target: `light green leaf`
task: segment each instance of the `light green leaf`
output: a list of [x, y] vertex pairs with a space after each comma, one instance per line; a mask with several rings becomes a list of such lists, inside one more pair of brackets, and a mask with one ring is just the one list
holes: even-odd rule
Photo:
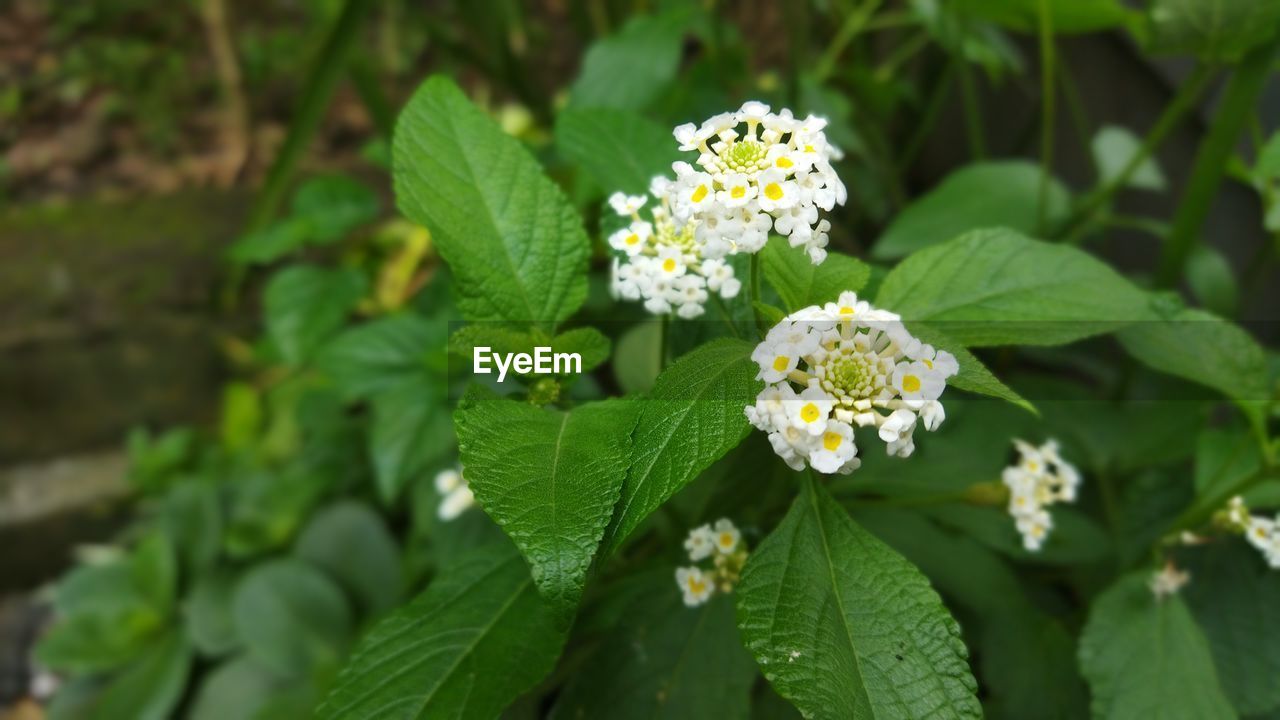
[[[1099, 171], [1099, 185], [1105, 185], [1115, 179], [1128, 164], [1133, 156], [1137, 154], [1141, 145], [1141, 140], [1130, 130], [1121, 126], [1105, 125], [1097, 131], [1092, 140], [1091, 147], [1094, 161]], [[1130, 187], [1148, 190], [1163, 190], [1166, 186], [1165, 178], [1154, 158], [1149, 157], [1138, 165], [1136, 169], [1129, 177], [1126, 184]]]
[[278, 347], [283, 358], [290, 364], [298, 365], [306, 362], [327, 338], [340, 328], [348, 313], [366, 291], [366, 281], [359, 271], [347, 268], [329, 269], [307, 266], [294, 266], [285, 269], [273, 276], [266, 288], [264, 296], [265, 320], [268, 334]]
[[292, 559], [280, 559], [258, 565], [244, 577], [235, 591], [233, 613], [238, 632], [250, 655], [277, 674], [291, 676], [325, 667], [337, 661], [345, 649], [352, 625], [351, 614], [342, 591], [325, 575], [307, 563]]
[[[879, 259], [895, 259], [924, 248], [940, 244], [967, 232], [983, 228], [1005, 227], [1027, 234], [1034, 234], [1038, 231], [1040, 170], [1037, 165], [1024, 161], [999, 161], [971, 164], [952, 172], [936, 187], [900, 212], [872, 248], [872, 257]], [[1047, 225], [1049, 229], [1065, 218], [1070, 208], [1070, 194], [1058, 180], [1052, 179], [1049, 187]]]
[[349, 177], [338, 175], [328, 175], [309, 179], [300, 187], [294, 196], [292, 204], [292, 215], [305, 219], [309, 229], [309, 239], [314, 242], [325, 244], [341, 239], [353, 230], [376, 219], [380, 209], [380, 202], [377, 195], [371, 188]]
[[[1087, 33], [1123, 25], [1134, 20], [1135, 14], [1117, 0], [1047, 0], [1045, 5], [1048, 9], [1052, 28], [1055, 33], [1062, 34]], [[1041, 2], [1046, 0], [954, 0], [958, 10], [1012, 29], [1027, 32], [1035, 32], [1039, 26]]]
[[681, 156], [670, 128], [659, 125], [632, 112], [608, 108], [568, 108], [556, 120], [555, 133], [557, 148], [566, 159], [578, 165], [589, 174], [596, 184], [608, 192], [619, 191], [631, 194], [647, 195], [651, 179], [656, 175], [672, 176], [671, 164]]
[[369, 448], [380, 498], [387, 503], [394, 501], [412, 479], [446, 456], [454, 446], [451, 419], [443, 397], [443, 381], [422, 376], [408, 379], [372, 397], [373, 421], [369, 437]]
[[95, 702], [88, 716], [89, 720], [116, 720], [127, 717], [136, 720], [164, 720], [173, 716], [173, 711], [185, 689], [193, 658], [191, 648], [181, 632], [170, 631], [133, 663], [112, 679]]
[[1178, 555], [1193, 579], [1183, 590], [1183, 597], [1207, 638], [1224, 692], [1241, 715], [1253, 715], [1280, 709], [1280, 574], [1267, 566], [1255, 549], [1239, 539], [1189, 548]]
[[468, 320], [532, 321], [554, 325], [570, 316], [586, 298], [586, 265], [589, 243], [580, 219], [566, 198], [519, 141], [507, 135], [448, 78], [435, 75], [423, 83], [402, 112], [395, 133], [393, 151], [395, 190], [402, 213], [430, 229], [435, 245], [452, 270], [459, 309]]
[[1095, 719], [1151, 718], [1201, 720], [1236, 717], [1219, 685], [1208, 643], [1179, 594], [1157, 601], [1147, 584], [1149, 572], [1137, 572], [1123, 578], [1094, 601], [1080, 641], [1080, 668], [1092, 691], [1092, 714]]
[[1156, 53], [1194, 54], [1205, 60], [1233, 62], [1239, 61], [1245, 53], [1273, 37], [1280, 22], [1280, 5], [1272, 0], [1153, 0], [1148, 9], [1150, 32], [1149, 50]]
[[742, 647], [735, 624], [732, 597], [720, 593], [698, 608], [685, 607], [670, 568], [646, 576], [643, 588], [627, 607], [609, 635], [601, 643], [581, 671], [572, 675], [551, 714], [552, 720], [607, 717], [616, 720], [648, 720], [652, 718], [746, 718], [748, 710], [750, 691], [756, 676], [755, 663]]
[[738, 589], [738, 622], [745, 642], [774, 688], [809, 717], [872, 718], [929, 717], [982, 717], [959, 628], [922, 574], [903, 558], [856, 524], [819, 484], [806, 475], [803, 490], [782, 522], [751, 554]]
[[562, 619], [568, 619], [576, 608], [591, 565], [626, 476], [636, 411], [633, 402], [618, 400], [581, 405], [568, 412], [555, 412], [512, 400], [468, 394], [455, 415], [461, 459], [477, 501], [513, 540], [530, 564], [535, 583]]
[[641, 110], [653, 102], [674, 79], [679, 65], [687, 14], [682, 9], [658, 16], [634, 16], [616, 33], [594, 42], [583, 56], [581, 70], [570, 90], [570, 107], [608, 107], [626, 110]]
[[913, 254], [890, 272], [881, 286], [876, 305], [901, 315], [910, 327], [911, 321], [926, 321], [958, 343], [969, 347], [1012, 344], [1055, 345], [1114, 330], [1150, 315], [1144, 294], [1103, 262], [1075, 248], [1033, 240], [1007, 229], [976, 231]]
[[1245, 403], [1263, 403], [1269, 396], [1267, 367], [1263, 350], [1244, 329], [1202, 310], [1184, 308], [1151, 321], [1135, 324], [1121, 331], [1118, 337], [1125, 350], [1135, 358], [1152, 369], [1186, 379], [1215, 389], [1232, 399]]
[[317, 713], [318, 720], [404, 720], [441, 717], [492, 718], [553, 668], [565, 638], [556, 628], [550, 608], [536, 590], [526, 564], [508, 543], [499, 541], [471, 553], [441, 573], [421, 596], [377, 624], [360, 643]]
[[778, 293], [790, 313], [811, 305], [835, 301], [841, 292], [862, 290], [870, 275], [870, 268], [861, 261], [837, 252], [831, 252], [821, 265], [813, 265], [803, 250], [791, 248], [783, 237], [772, 237], [760, 255], [765, 276]]
[[403, 587], [399, 547], [379, 515], [360, 502], [346, 499], [318, 511], [296, 540], [295, 555], [324, 570], [356, 599], [360, 610], [367, 617], [376, 615], [394, 606], [400, 601]]
[[714, 462], [739, 444], [750, 428], [742, 409], [753, 401], [762, 384], [754, 379], [758, 368], [750, 359], [751, 345], [742, 340], [720, 339], [702, 346], [677, 360], [660, 375], [650, 395], [644, 399], [635, 432], [631, 462], [613, 518], [602, 544], [602, 555], [610, 555], [647, 516]]
[[221, 656], [239, 647], [241, 642], [237, 633], [232, 612], [232, 605], [237, 576], [227, 569], [219, 569], [200, 576], [195, 582], [191, 591], [184, 603], [184, 613], [187, 631], [196, 649], [202, 654], [208, 656]]
[[281, 692], [283, 683], [250, 657], [240, 656], [223, 663], [206, 675], [197, 690], [190, 715], [190, 720], [270, 720], [261, 717], [259, 712], [270, 700]]
[[1186, 268], [1186, 280], [1196, 299], [1207, 309], [1216, 314], [1229, 317], [1235, 315], [1239, 302], [1239, 284], [1229, 262], [1223, 253], [1214, 247], [1198, 243], [1188, 258]]
[[430, 372], [443, 376], [447, 363], [445, 356], [447, 327], [444, 322], [432, 321], [411, 313], [401, 313], [347, 329], [327, 344], [317, 357], [317, 366], [335, 380], [343, 395], [350, 399], [366, 398], [395, 387], [410, 378], [420, 377]]

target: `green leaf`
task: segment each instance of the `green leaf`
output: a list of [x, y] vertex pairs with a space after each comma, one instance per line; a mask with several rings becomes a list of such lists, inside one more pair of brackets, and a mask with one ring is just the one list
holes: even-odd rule
[[604, 540], [602, 555], [611, 554], [648, 515], [712, 464], [739, 444], [750, 429], [742, 409], [753, 401], [761, 386], [755, 378], [757, 367], [750, 359], [751, 345], [742, 340], [720, 339], [702, 346], [677, 360], [660, 375], [651, 393], [643, 402], [634, 436], [632, 456], [620, 497]]
[[518, 696], [546, 675], [554, 666], [565, 638], [553, 620], [551, 609], [537, 592], [524, 561], [507, 542], [498, 542], [470, 553], [440, 574], [418, 598], [377, 624], [360, 643], [317, 712], [318, 720], [403, 720], [440, 717], [479, 718], [495, 717]]
[[452, 269], [459, 310], [469, 320], [531, 321], [554, 324], [570, 316], [586, 298], [585, 272], [589, 243], [579, 217], [560, 190], [516, 139], [506, 135], [445, 76], [433, 76], [422, 84], [400, 116], [395, 135], [393, 153], [395, 186], [399, 207], [408, 218], [430, 229], [436, 247]]
[[270, 263], [306, 245], [311, 227], [306, 218], [290, 217], [271, 224], [257, 230], [253, 230], [240, 237], [229, 249], [228, 255], [232, 260], [242, 263]]
[[682, 9], [657, 16], [634, 16], [616, 33], [593, 43], [583, 56], [581, 69], [570, 90], [570, 107], [608, 107], [626, 110], [641, 110], [654, 101], [675, 78], [679, 64], [687, 15]]
[[274, 672], [284, 676], [296, 675], [326, 667], [336, 662], [345, 649], [352, 626], [351, 614], [342, 591], [325, 575], [307, 563], [292, 559], [280, 559], [258, 565], [243, 578], [236, 590], [233, 602], [233, 613], [238, 632], [249, 654]]
[[1199, 243], [1192, 251], [1187, 261], [1186, 270], [1186, 280], [1196, 299], [1210, 311], [1223, 316], [1235, 316], [1239, 301], [1239, 285], [1231, 266], [1225, 255], [1216, 248]]
[[870, 275], [870, 267], [861, 261], [837, 252], [831, 252], [822, 264], [813, 266], [805, 252], [790, 247], [785, 239], [774, 236], [768, 243], [761, 254], [765, 277], [778, 293], [790, 313], [805, 307], [835, 301], [841, 292], [862, 290]]
[[1207, 638], [1224, 692], [1240, 715], [1255, 715], [1280, 708], [1280, 619], [1280, 574], [1267, 567], [1255, 549], [1237, 540], [1184, 549], [1179, 555], [1192, 578], [1183, 591], [1184, 598]]
[[[1099, 185], [1106, 185], [1116, 178], [1138, 152], [1141, 145], [1141, 139], [1128, 129], [1120, 126], [1106, 125], [1097, 131], [1092, 140], [1091, 147], [1094, 161], [1099, 171]], [[1140, 163], [1127, 180], [1126, 185], [1133, 188], [1156, 191], [1165, 189], [1166, 183], [1164, 176], [1154, 158], [1149, 157]]]
[[264, 293], [265, 320], [268, 335], [278, 347], [283, 358], [290, 364], [299, 365], [307, 361], [328, 337], [340, 328], [348, 313], [366, 291], [366, 281], [359, 271], [345, 268], [329, 269], [307, 266], [293, 266], [283, 270], [272, 277]]
[[756, 676], [755, 663], [742, 647], [735, 624], [732, 597], [720, 594], [698, 608], [685, 608], [670, 568], [644, 577], [644, 586], [581, 670], [572, 675], [551, 713], [552, 720], [575, 718], [610, 718], [620, 720], [660, 718], [746, 718], [748, 711], [750, 691]]
[[379, 497], [386, 503], [394, 502], [409, 482], [449, 454], [454, 445], [450, 416], [445, 403], [443, 381], [422, 377], [409, 379], [372, 397], [373, 421], [369, 437], [369, 446]]
[[[900, 212], [872, 248], [872, 257], [879, 259], [895, 259], [924, 248], [940, 244], [967, 232], [984, 228], [1004, 227], [1028, 234], [1035, 234], [1038, 230], [1040, 170], [1037, 165], [1024, 161], [1001, 161], [971, 164], [952, 172], [936, 187]], [[1051, 179], [1048, 198], [1047, 227], [1051, 228], [1066, 217], [1070, 209], [1070, 194], [1057, 179]]]
[[237, 633], [231, 608], [238, 577], [228, 569], [219, 569], [199, 576], [184, 604], [186, 628], [194, 646], [203, 655], [216, 657], [227, 654], [241, 645], [241, 639]]
[[1040, 414], [1033, 404], [1001, 381], [975, 356], [968, 350], [948, 337], [936, 328], [923, 323], [912, 323], [910, 329], [917, 338], [938, 348], [951, 352], [956, 359], [959, 366], [958, 374], [948, 380], [949, 385], [966, 391], [1002, 399], [1035, 414]]
[[613, 370], [619, 385], [624, 393], [647, 392], [652, 388], [662, 368], [662, 340], [662, 328], [659, 320], [640, 323], [629, 329], [619, 339]]
[[1149, 50], [1154, 53], [1193, 54], [1207, 61], [1237, 62], [1250, 50], [1274, 37], [1280, 22], [1280, 5], [1270, 0], [1153, 0], [1148, 9], [1150, 32]]
[[344, 500], [322, 509], [313, 517], [296, 541], [295, 555], [324, 570], [355, 598], [360, 611], [367, 617], [376, 615], [394, 606], [400, 601], [403, 589], [399, 548], [380, 516], [359, 501]]
[[212, 485], [200, 482], [185, 482], [174, 486], [165, 498], [160, 523], [179, 555], [186, 577], [196, 577], [206, 571], [217, 559], [221, 551], [223, 524], [221, 498], [218, 489]]
[[432, 321], [410, 313], [403, 313], [380, 319], [345, 330], [326, 345], [317, 357], [317, 366], [334, 379], [344, 396], [350, 399], [363, 399], [396, 387], [407, 379], [420, 377], [431, 372], [443, 376], [447, 364], [445, 358], [447, 326], [444, 322]]
[[782, 522], [751, 554], [738, 589], [738, 623], [745, 642], [773, 687], [809, 717], [982, 717], [959, 628], [919, 570], [855, 523], [819, 484], [806, 475], [803, 490]]
[[467, 395], [455, 416], [461, 459], [477, 501], [513, 540], [530, 564], [535, 584], [563, 620], [571, 616], [577, 605], [591, 565], [626, 476], [636, 411], [633, 402], [619, 400], [581, 405], [568, 412], [550, 411], [515, 400]]
[[1244, 329], [1202, 310], [1183, 308], [1160, 319], [1135, 324], [1122, 330], [1118, 337], [1125, 350], [1136, 359], [1155, 370], [1210, 387], [1235, 400], [1246, 403], [1259, 403], [1269, 399], [1268, 375], [1264, 351]]
[[656, 175], [668, 176], [672, 174], [671, 165], [681, 154], [669, 128], [661, 126], [632, 112], [608, 108], [568, 108], [558, 116], [555, 128], [556, 145], [561, 154], [587, 172], [599, 187], [611, 191], [647, 195], [651, 179]]
[[1094, 601], [1080, 641], [1080, 668], [1092, 691], [1092, 715], [1096, 719], [1151, 717], [1196, 720], [1236, 717], [1220, 687], [1208, 644], [1180, 595], [1175, 595], [1157, 601], [1147, 584], [1149, 572], [1138, 572], [1124, 577]]
[[173, 716], [173, 712], [185, 689], [193, 660], [191, 648], [181, 632], [171, 630], [133, 663], [112, 679], [94, 703], [88, 716], [89, 720], [115, 720], [126, 717], [137, 720], [164, 720]]
[[338, 175], [329, 175], [308, 179], [296, 192], [292, 204], [292, 214], [307, 221], [310, 241], [325, 244], [341, 239], [353, 230], [376, 219], [381, 207], [377, 194], [367, 186], [349, 177]]
[[282, 683], [272, 675], [270, 671], [247, 656], [239, 656], [220, 665], [205, 676], [196, 693], [189, 720], [269, 720], [261, 716], [260, 711], [272, 698], [281, 692]]
[[926, 321], [955, 341], [969, 347], [1011, 344], [1058, 345], [1112, 330], [1150, 316], [1144, 294], [1103, 262], [1075, 248], [1032, 240], [1012, 231], [1000, 229], [970, 232], [946, 243], [914, 253], [887, 275], [879, 291], [876, 305], [900, 314], [905, 321]]
[[1133, 21], [1134, 13], [1115, 0], [955, 0], [958, 10], [1012, 29], [1027, 32], [1035, 32], [1039, 26], [1041, 2], [1048, 8], [1052, 30], [1059, 34], [1087, 33], [1123, 25]]

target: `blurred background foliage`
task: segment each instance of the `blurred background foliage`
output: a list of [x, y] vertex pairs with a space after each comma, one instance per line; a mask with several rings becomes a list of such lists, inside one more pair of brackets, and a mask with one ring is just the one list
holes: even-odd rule
[[[459, 363], [449, 363], [450, 282], [425, 230], [396, 216], [387, 168], [396, 111], [428, 71], [454, 76], [506, 131], [524, 141], [583, 210], [598, 245], [602, 194], [664, 169], [669, 127], [757, 99], [827, 116], [852, 199], [834, 218], [833, 246], [883, 264], [972, 228], [999, 225], [1090, 247], [1151, 285], [1171, 289], [1274, 342], [1280, 175], [1280, 91], [1274, 77], [1280, 5], [1266, 0], [1203, 0], [1222, 10], [1210, 24], [1194, 2], [1093, 0], [823, 0], [801, 2], [236, 0], [11, 0], [0, 8], [0, 323], [0, 705], [15, 717], [307, 717], [362, 628], [422, 588], [443, 562], [501, 534], [479, 511], [442, 523], [433, 475], [456, 462], [449, 409], [458, 395]], [[1101, 339], [1052, 354], [993, 352], [984, 360], [1042, 408], [1043, 426], [1016, 408], [956, 400], [955, 420], [909, 466], [887, 470], [876, 456], [837, 495], [948, 490], [995, 476], [1012, 434], [1057, 434], [1103, 488], [1061, 519], [1061, 542], [1034, 560], [1019, 548], [1002, 513], [972, 506], [864, 511], [857, 516], [927, 572], [964, 625], [991, 715], [1024, 718], [1051, 693], [1067, 718], [1085, 712], [1073, 645], [1087, 598], [1140, 554], [1201, 488], [1250, 471], [1234, 449], [1250, 430], [1227, 423], [1207, 392], [1123, 362], [1107, 364]], [[750, 476], [762, 499], [790, 487], [751, 475], [762, 448], [748, 441], [654, 519], [660, 537], [676, 538], [709, 511], [733, 515], [753, 539], [775, 519], [728, 484]], [[615, 362], [562, 388], [574, 397], [645, 390], [657, 372], [655, 325], [610, 304], [599, 271], [582, 315], [612, 336]], [[604, 636], [627, 594], [605, 585], [548, 687], [555, 688]], [[571, 130], [594, 122], [636, 148], [634, 163], [603, 156]], [[1109, 409], [1106, 420], [1080, 425], [1077, 397]], [[757, 709], [789, 711], [757, 677]], [[1195, 402], [1177, 414], [1144, 400], [1171, 395]], [[511, 710], [512, 717], [538, 713], [537, 692]], [[1280, 487], [1262, 486], [1254, 503], [1280, 503]], [[1242, 699], [1260, 712], [1277, 697]], [[28, 650], [48, 627], [33, 663]]]

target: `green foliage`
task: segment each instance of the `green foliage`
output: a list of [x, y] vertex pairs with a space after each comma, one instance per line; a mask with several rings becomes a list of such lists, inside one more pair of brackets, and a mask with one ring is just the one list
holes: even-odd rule
[[285, 360], [292, 364], [301, 364], [310, 359], [323, 342], [341, 327], [345, 318], [366, 290], [366, 282], [360, 274], [348, 269], [328, 269], [304, 266], [295, 266], [286, 269], [273, 276], [264, 294], [267, 331]]
[[463, 717], [489, 717], [499, 714], [513, 699], [552, 669], [565, 637], [556, 630], [552, 608], [541, 598], [521, 557], [506, 542], [487, 546], [459, 559], [418, 598], [378, 623], [364, 638], [317, 713], [317, 718], [423, 718], [448, 714]]
[[289, 215], [267, 226], [252, 231], [238, 240], [230, 250], [231, 258], [242, 263], [269, 263], [309, 244], [322, 245], [334, 243], [360, 227], [375, 220], [380, 210], [380, 200], [371, 188], [345, 176], [333, 175], [312, 178], [301, 185], [294, 196]]
[[[602, 545], [606, 555], [615, 551], [649, 514], [742, 440], [749, 428], [741, 409], [754, 397], [761, 384], [753, 378], [757, 369], [749, 356], [752, 347], [741, 341], [724, 339], [709, 343], [679, 359], [659, 376], [653, 389], [643, 402], [634, 433], [633, 450], [620, 497]], [[684, 441], [691, 437], [699, 438], [695, 445]]]
[[1171, 718], [1231, 718], [1236, 716], [1219, 685], [1208, 643], [1182, 598], [1175, 595], [1158, 601], [1147, 587], [1147, 576], [1139, 573], [1124, 577], [1095, 601], [1080, 641], [1080, 667], [1093, 692], [1092, 709], [1093, 718], [1126, 718], [1156, 715]]
[[1159, 53], [1194, 54], [1205, 60], [1237, 62], [1250, 50], [1274, 37], [1280, 21], [1280, 6], [1267, 0], [1203, 0], [1199, 3], [1185, 0], [1154, 0], [1148, 10], [1150, 39], [1149, 46], [1151, 51]]
[[968, 347], [1009, 344], [1056, 345], [1116, 329], [1148, 317], [1143, 294], [1106, 264], [1079, 250], [1032, 240], [1006, 229], [970, 232], [946, 243], [917, 252], [902, 262], [884, 279], [877, 296], [877, 306], [893, 308], [909, 324], [917, 320], [935, 325], [950, 338]]
[[813, 265], [805, 253], [789, 248], [785, 239], [774, 236], [761, 253], [762, 266], [766, 277], [782, 299], [788, 311], [794, 311], [807, 306], [832, 302], [844, 291], [860, 291], [870, 277], [870, 268], [860, 260], [838, 253], [830, 253], [821, 265]]
[[[1093, 138], [1091, 145], [1094, 162], [1099, 171], [1099, 183], [1105, 184], [1117, 179], [1131, 160], [1139, 151], [1142, 140], [1123, 127], [1109, 125], [1100, 128]], [[1166, 188], [1166, 181], [1159, 167], [1153, 159], [1147, 158], [1139, 163], [1126, 182], [1128, 186], [1138, 189], [1158, 191]]]
[[973, 164], [952, 172], [934, 189], [921, 197], [896, 216], [873, 247], [873, 256], [882, 259], [894, 259], [950, 240], [964, 233], [982, 228], [1003, 227], [1033, 236], [1052, 228], [1064, 219], [1069, 209], [1071, 198], [1066, 188], [1056, 179], [1051, 180], [1045, 214], [1047, 221], [1046, 227], [1039, 228], [1039, 167], [1024, 161], [1002, 161]]
[[343, 501], [318, 511], [297, 537], [295, 554], [325, 571], [340, 584], [349, 596], [355, 599], [361, 611], [368, 616], [375, 616], [393, 607], [400, 601], [402, 593], [401, 561], [399, 548], [381, 518], [366, 505], [352, 501]]
[[582, 59], [581, 70], [570, 90], [570, 102], [573, 107], [601, 107], [631, 110], [641, 109], [650, 104], [675, 77], [679, 64], [683, 31], [688, 21], [686, 10], [674, 10], [666, 14], [657, 16], [640, 16], [633, 18], [615, 34], [600, 40], [589, 48]]
[[472, 490], [488, 514], [504, 529], [528, 560], [537, 587], [563, 620], [571, 617], [577, 605], [585, 580], [622, 488], [631, 451], [631, 430], [637, 419], [632, 404], [616, 401], [581, 405], [565, 413], [555, 412], [515, 401], [471, 395], [463, 400], [455, 416], [462, 463], [470, 474]]
[[1049, 24], [1056, 33], [1085, 33], [1122, 25], [1133, 21], [1133, 13], [1117, 0], [958, 0], [959, 10], [1017, 30], [1035, 32], [1040, 21], [1042, 7], [1047, 8]]
[[310, 565], [297, 560], [281, 559], [257, 567], [240, 580], [233, 599], [233, 614], [237, 632], [250, 656], [283, 677], [302, 674], [333, 664], [341, 655], [351, 625], [351, 611], [341, 589], [325, 575]]
[[654, 176], [669, 174], [671, 162], [680, 159], [670, 130], [632, 113], [610, 108], [570, 108], [559, 115], [555, 130], [557, 148], [568, 159], [581, 167], [601, 187], [631, 194], [647, 194], [650, 181]]
[[584, 267], [589, 244], [579, 218], [560, 190], [542, 172], [537, 163], [516, 140], [505, 135], [446, 78], [437, 75], [424, 83], [401, 114], [395, 135], [393, 150], [395, 186], [399, 207], [406, 216], [430, 229], [436, 246], [454, 273], [458, 307], [467, 319], [559, 324], [581, 305], [587, 294]]
[[856, 524], [814, 480], [808, 478], [787, 516], [753, 553], [744, 571], [738, 604], [739, 625], [745, 642], [774, 688], [808, 716], [978, 717], [982, 714], [959, 629], [922, 573]]

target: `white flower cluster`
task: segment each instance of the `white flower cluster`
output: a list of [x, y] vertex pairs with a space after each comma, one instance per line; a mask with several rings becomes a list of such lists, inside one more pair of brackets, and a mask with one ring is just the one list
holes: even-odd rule
[[684, 544], [691, 561], [697, 563], [713, 557], [712, 568], [705, 569], [696, 565], [678, 568], [675, 575], [676, 581], [683, 594], [684, 603], [691, 607], [704, 603], [717, 591], [724, 593], [730, 592], [738, 581], [748, 553], [740, 532], [729, 519], [723, 518], [716, 521], [714, 525], [706, 524], [692, 530]]
[[644, 221], [638, 213], [648, 200], [643, 196], [632, 196], [616, 193], [608, 200], [618, 215], [631, 218], [630, 224], [609, 236], [609, 245], [625, 255], [625, 260], [613, 259], [612, 290], [615, 296], [631, 300], [643, 299], [645, 308], [653, 314], [669, 314], [674, 310], [680, 317], [690, 319], [702, 315], [710, 292], [715, 292], [727, 300], [736, 296], [742, 284], [734, 275], [734, 268], [723, 260], [724, 254], [696, 243], [693, 224], [673, 219], [667, 195], [671, 181], [655, 177], [650, 190], [662, 205], [651, 210], [652, 222]]
[[434, 478], [435, 488], [443, 497], [437, 511], [438, 517], [444, 521], [451, 521], [476, 504], [473, 493], [463, 475], [462, 468], [441, 470]]
[[1237, 531], [1242, 532], [1249, 543], [1259, 550], [1270, 567], [1280, 569], [1280, 514], [1273, 519], [1261, 516], [1251, 515], [1242, 497], [1236, 496], [1231, 500], [1225, 513], [1228, 525]]
[[1017, 463], [1004, 469], [1001, 479], [1010, 492], [1008, 510], [1013, 517], [1026, 549], [1030, 551], [1039, 551], [1052, 527], [1052, 518], [1047, 508], [1058, 502], [1074, 502], [1082, 479], [1077, 469], [1060, 457], [1057, 441], [1051, 439], [1039, 447], [1015, 438], [1014, 443], [1020, 455]]
[[843, 292], [835, 303], [804, 308], [788, 316], [770, 331], [751, 355], [760, 368], [757, 377], [768, 383], [753, 405], [744, 408], [748, 421], [767, 434], [775, 451], [794, 470], [803, 470], [807, 464], [818, 472], [849, 474], [860, 465], [854, 437], [854, 427], [875, 427], [889, 454], [907, 458], [914, 450], [913, 432], [919, 423], [932, 432], [946, 417], [939, 399], [949, 378], [959, 371], [954, 356], [917, 340], [905, 329], [898, 315], [873, 307], [850, 292]]
[[804, 247], [814, 265], [822, 262], [827, 254], [829, 221], [819, 219], [819, 210], [829, 211], [847, 201], [847, 191], [831, 164], [843, 155], [825, 137], [826, 119], [811, 115], [799, 120], [786, 108], [774, 114], [766, 104], [749, 100], [736, 112], [718, 114], [697, 126], [691, 123], [676, 127], [673, 132], [681, 151], [697, 151], [696, 167], [683, 161], [672, 164], [676, 175], [673, 208], [678, 219], [694, 222], [697, 241], [716, 252], [757, 252], [765, 245], [770, 228], [789, 238], [792, 247]]

